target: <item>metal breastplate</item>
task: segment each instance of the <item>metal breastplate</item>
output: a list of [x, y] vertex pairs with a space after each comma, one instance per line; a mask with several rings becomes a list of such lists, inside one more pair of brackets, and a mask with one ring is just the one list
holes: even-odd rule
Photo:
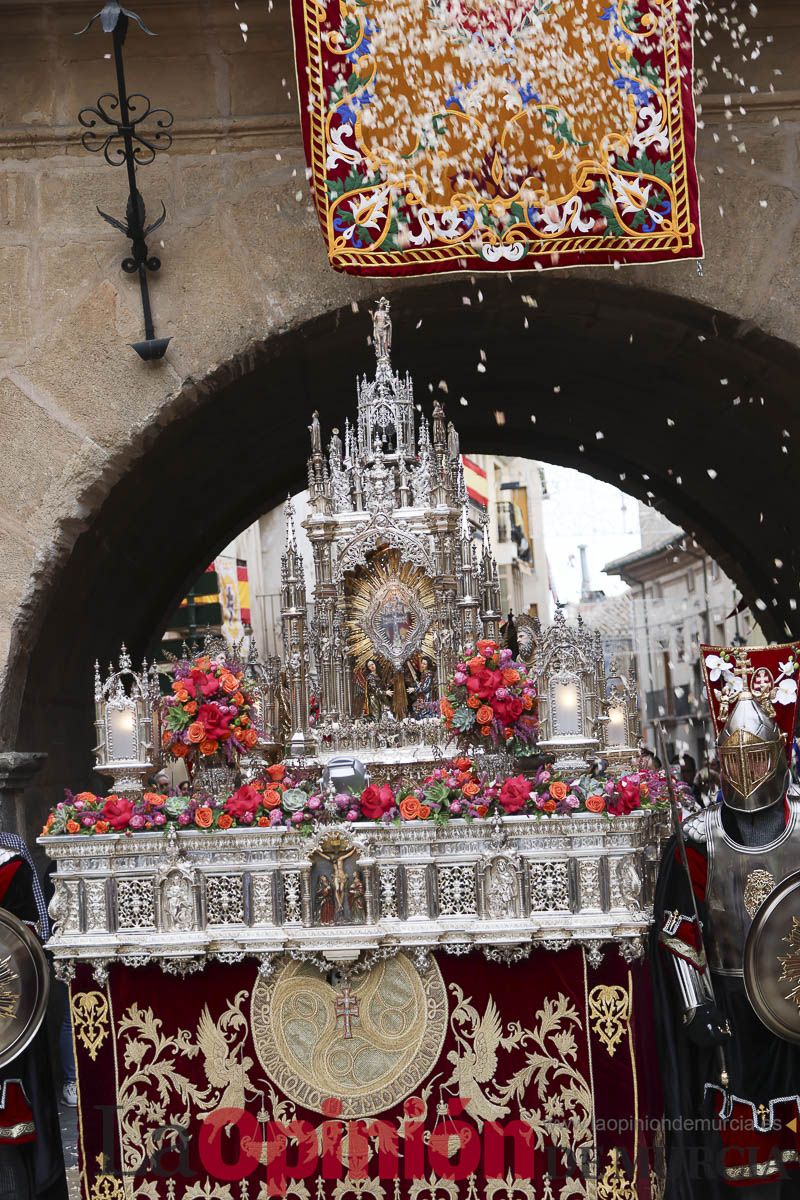
[[789, 820], [780, 836], [764, 846], [749, 848], [733, 842], [724, 831], [721, 821], [721, 805], [707, 811], [706, 822], [708, 865], [706, 894], [707, 926], [704, 931], [709, 965], [713, 972], [730, 975], [743, 975], [743, 954], [746, 937], [757, 909], [773, 888], [800, 865], [800, 801], [789, 799]]

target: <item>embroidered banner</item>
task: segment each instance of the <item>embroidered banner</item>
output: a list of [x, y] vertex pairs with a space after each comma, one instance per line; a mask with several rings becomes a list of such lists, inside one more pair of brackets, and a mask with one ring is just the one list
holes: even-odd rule
[[157, 968], [114, 965], [102, 989], [82, 965], [72, 985], [72, 1007], [79, 1076], [79, 1146], [84, 1200], [265, 1200], [290, 1195], [300, 1200], [569, 1200], [660, 1200], [663, 1186], [660, 1097], [648, 969], [608, 949], [601, 967], [591, 968], [580, 950], [535, 951], [528, 960], [511, 966], [487, 964], [483, 957], [441, 957], [416, 965], [402, 953], [350, 978], [286, 959], [265, 979], [252, 963], [210, 966], [188, 979], [166, 977]]
[[337, 270], [366, 275], [418, 275], [437, 271], [548, 268], [590, 264], [644, 263], [702, 256], [696, 175], [691, 0], [614, 0], [606, 6], [590, 0], [355, 0], [292, 0], [300, 105], [310, 180], [330, 261]]

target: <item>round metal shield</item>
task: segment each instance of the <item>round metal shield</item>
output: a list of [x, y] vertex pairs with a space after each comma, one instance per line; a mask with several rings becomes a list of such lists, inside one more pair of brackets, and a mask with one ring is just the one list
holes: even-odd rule
[[9, 912], [0, 907], [0, 1067], [4, 1067], [25, 1050], [41, 1026], [46, 1010], [50, 979], [47, 960], [43, 949], [35, 934], [27, 925]]
[[788, 876], [773, 889], [758, 909], [746, 940], [744, 958], [744, 977], [747, 994], [753, 1008], [760, 1019], [771, 1031], [787, 1041], [800, 1043], [800, 870]]

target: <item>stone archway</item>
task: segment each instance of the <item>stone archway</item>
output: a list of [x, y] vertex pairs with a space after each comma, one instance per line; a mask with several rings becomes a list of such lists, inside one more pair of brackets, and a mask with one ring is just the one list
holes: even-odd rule
[[[800, 631], [793, 590], [800, 562], [793, 505], [793, 432], [797, 432], [795, 391], [800, 359], [797, 349], [711, 309], [665, 294], [574, 277], [545, 280], [498, 280], [481, 283], [483, 299], [459, 278], [393, 291], [394, 362], [414, 377], [417, 401], [429, 405], [432, 392], [446, 400], [465, 447], [477, 451], [524, 454], [588, 471], [644, 499], [653, 497], [659, 509], [691, 531], [740, 587], [748, 603], [757, 604], [764, 631], [775, 638]], [[29, 803], [28, 835], [63, 785], [90, 782], [91, 713], [88, 705], [91, 663], [115, 655], [123, 638], [136, 654], [142, 651], [194, 575], [237, 530], [304, 482], [309, 415], [317, 407], [325, 431], [355, 408], [355, 375], [369, 365], [368, 321], [347, 306], [269, 339], [182, 391], [168, 414], [140, 432], [115, 483], [99, 495], [81, 530], [64, 529], [58, 562], [16, 617], [1, 710], [5, 745], [49, 752], [49, 762]]]

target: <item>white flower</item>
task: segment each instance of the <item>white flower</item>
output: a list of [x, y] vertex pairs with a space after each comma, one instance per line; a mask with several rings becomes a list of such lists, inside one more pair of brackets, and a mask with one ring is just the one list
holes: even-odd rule
[[711, 682], [715, 682], [719, 680], [722, 675], [730, 673], [728, 663], [718, 655], [714, 654], [708, 654], [705, 659], [705, 664], [709, 672], [709, 678]]
[[796, 661], [790, 658], [784, 663], [779, 664], [780, 677], [791, 677], [798, 669], [798, 665]]
[[376, 193], [356, 196], [349, 203], [350, 209], [353, 219], [353, 225], [344, 231], [346, 239], [353, 240], [357, 227], [380, 230], [382, 221], [386, 215], [386, 205], [388, 194], [388, 188]]
[[789, 678], [782, 678], [778, 685], [775, 696], [775, 702], [784, 705], [792, 704], [796, 701], [798, 692], [798, 685], [796, 680]]

